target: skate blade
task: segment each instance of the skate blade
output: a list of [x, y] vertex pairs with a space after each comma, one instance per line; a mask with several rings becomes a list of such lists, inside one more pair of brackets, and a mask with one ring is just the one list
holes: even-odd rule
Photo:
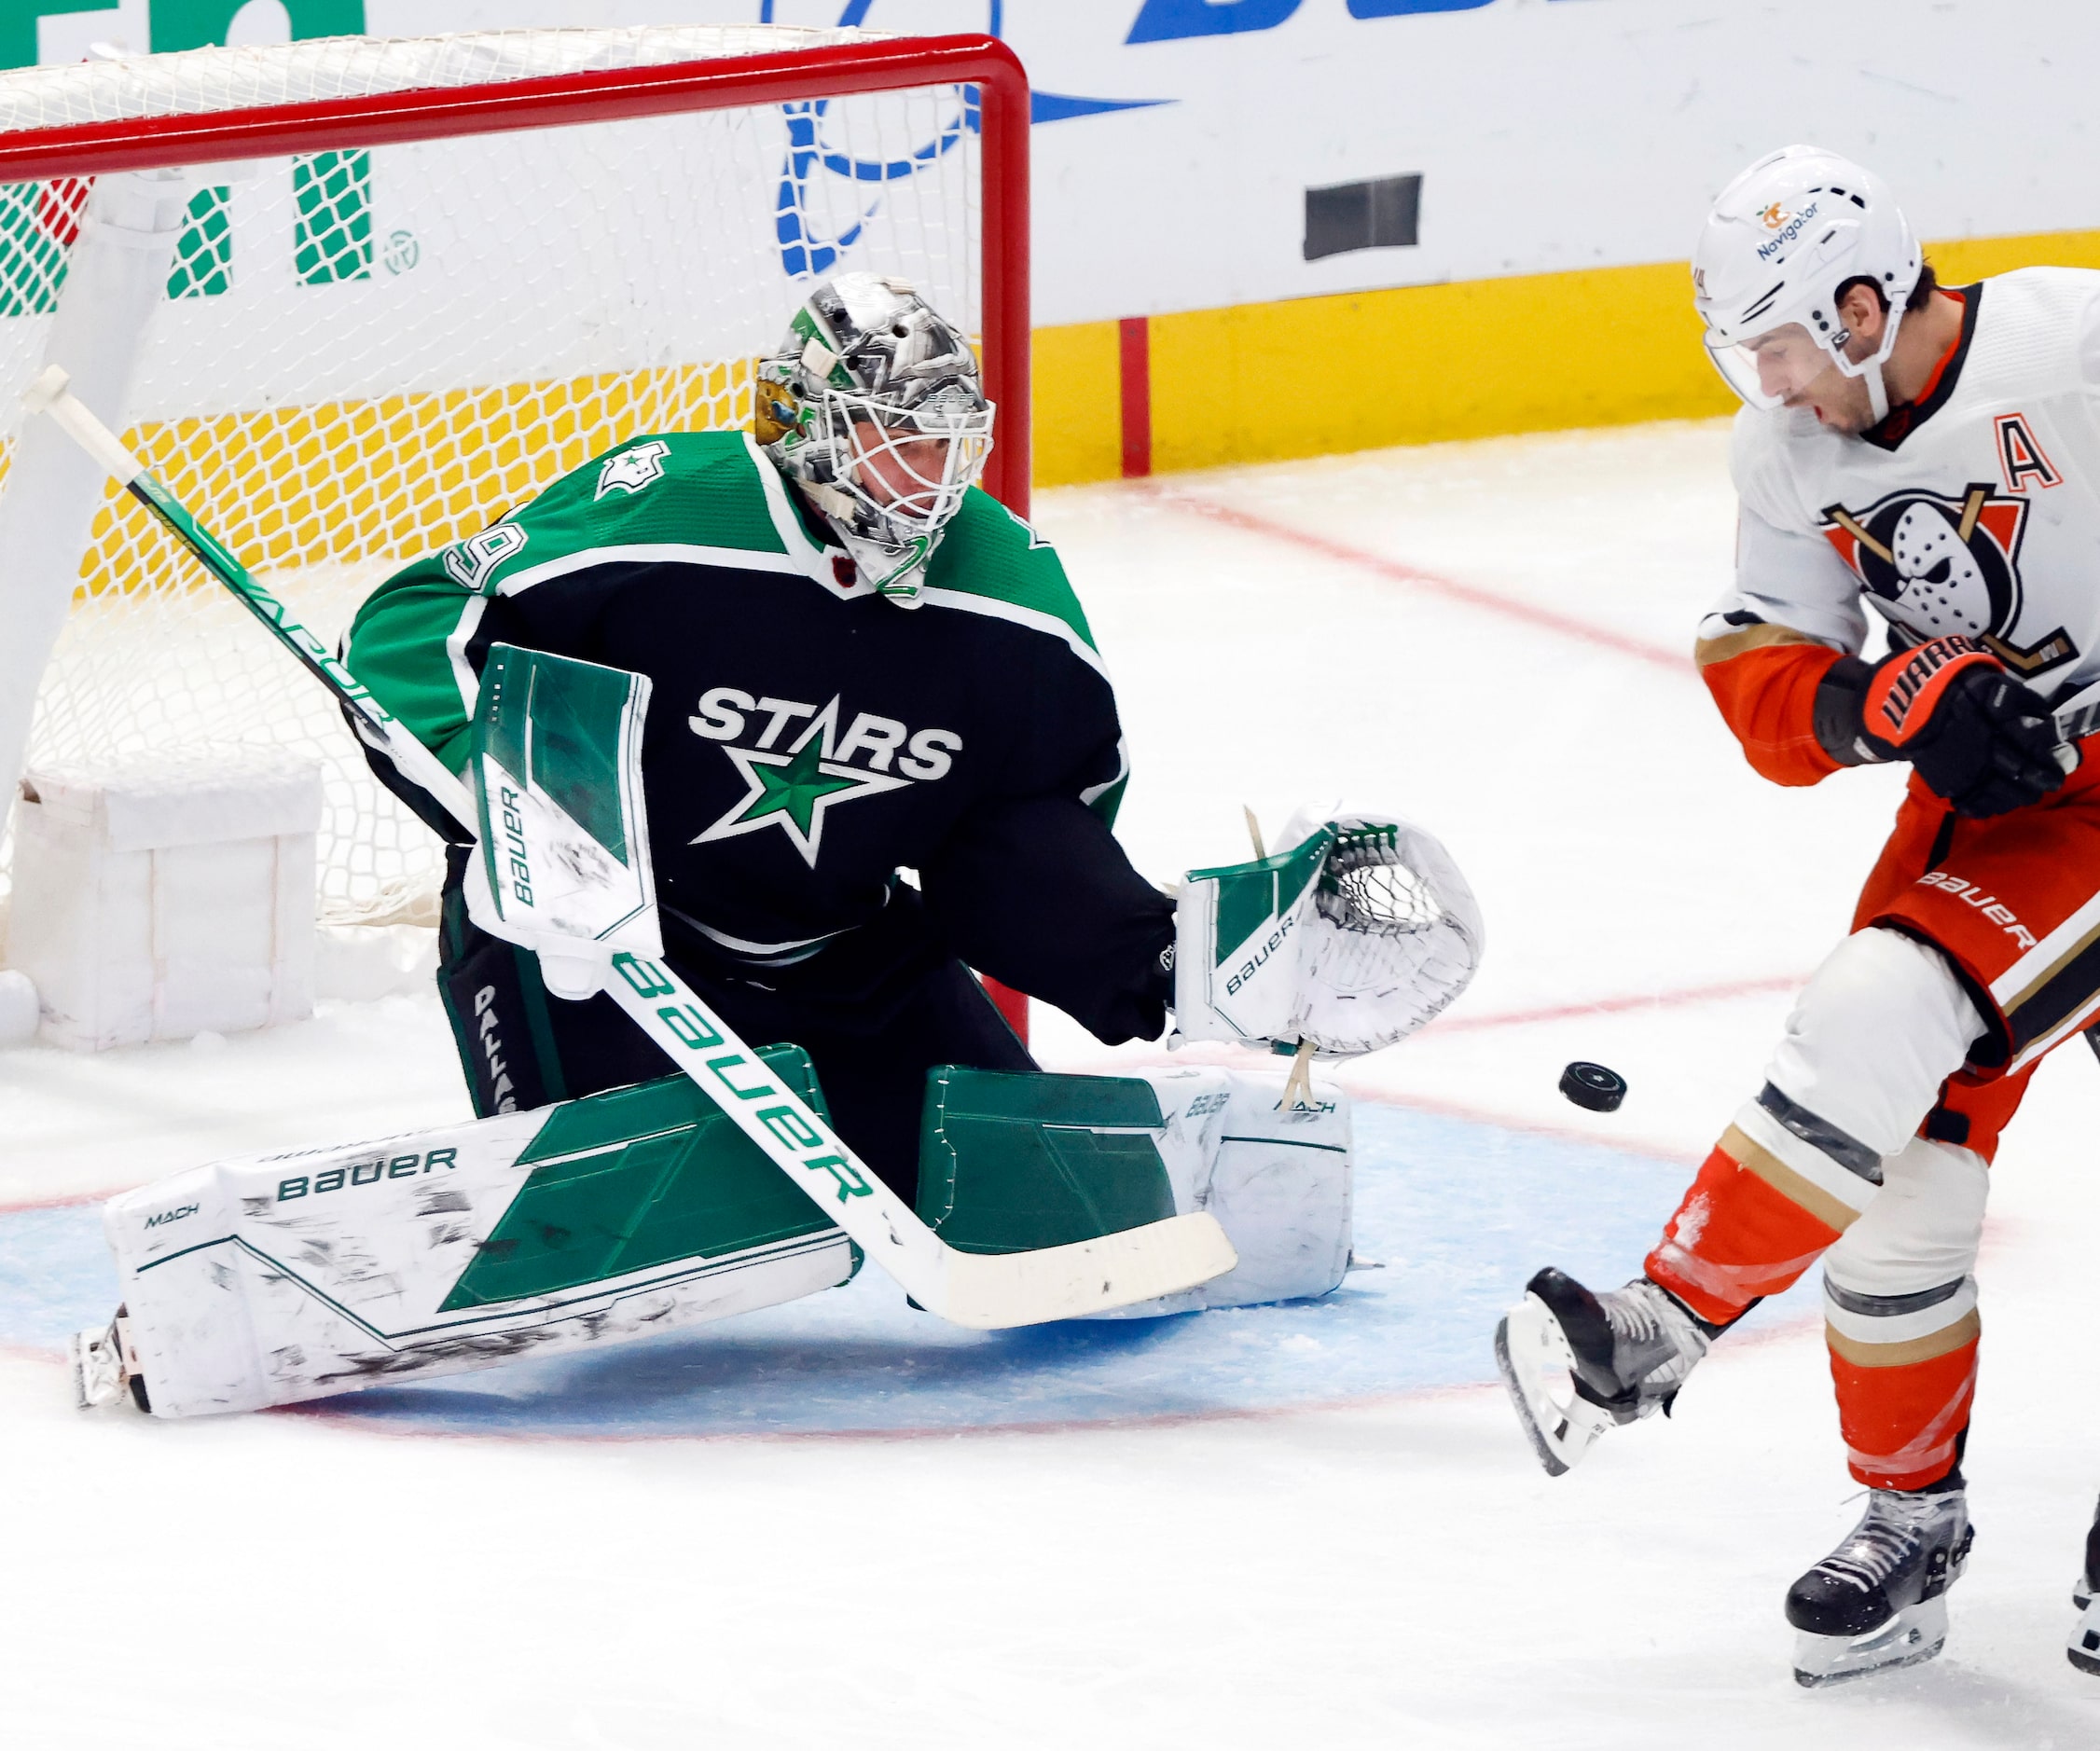
[[2075, 1667], [2090, 1675], [2100, 1675], [2100, 1605], [2088, 1593], [2082, 1603], [2081, 1614], [2074, 1627], [2066, 1647], [2066, 1657]]
[[1577, 1464], [1610, 1422], [1609, 1414], [1575, 1395], [1572, 1354], [1559, 1322], [1539, 1297], [1529, 1294], [1498, 1324], [1495, 1342], [1497, 1364], [1533, 1450], [1549, 1475], [1561, 1476]]
[[69, 1341], [68, 1353], [69, 1366], [76, 1406], [84, 1411], [117, 1402], [124, 1395], [123, 1367], [111, 1327], [76, 1331]]
[[1841, 1682], [1879, 1671], [1912, 1665], [1931, 1659], [1942, 1650], [1948, 1630], [1944, 1594], [1899, 1611], [1882, 1627], [1858, 1636], [1828, 1636], [1797, 1630], [1794, 1661], [1796, 1682], [1808, 1689]]

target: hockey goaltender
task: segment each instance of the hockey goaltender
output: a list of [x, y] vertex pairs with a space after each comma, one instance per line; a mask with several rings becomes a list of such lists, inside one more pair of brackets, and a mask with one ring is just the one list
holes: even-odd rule
[[[1483, 934], [1468, 887], [1432, 836], [1388, 816], [1302, 817], [1249, 862], [1189, 873], [1171, 897], [1135, 872], [1111, 831], [1128, 775], [1113, 688], [1054, 548], [978, 487], [995, 423], [968, 339], [904, 283], [854, 273], [814, 288], [758, 375], [751, 430], [638, 434], [382, 585], [357, 614], [340, 668], [396, 721], [370, 750], [375, 770], [451, 844], [438, 975], [478, 1120], [386, 1141], [214, 1165], [116, 1200], [108, 1213], [125, 1310], [75, 1347], [84, 1402], [130, 1397], [160, 1416], [247, 1409], [693, 1324], [822, 1290], [874, 1259], [934, 1313], [981, 1327], [1098, 1312], [1142, 1316], [1327, 1293], [1349, 1264], [1348, 1104], [1315, 1067], [1397, 1041], [1453, 1000], [1473, 972]], [[1196, 1064], [1114, 1078], [1042, 1073], [968, 969], [1061, 1007], [1104, 1041], [1178, 1035], [1282, 1050], [1292, 1073]], [[596, 937], [548, 921], [567, 903], [614, 920]], [[640, 931], [647, 950], [589, 957]]]

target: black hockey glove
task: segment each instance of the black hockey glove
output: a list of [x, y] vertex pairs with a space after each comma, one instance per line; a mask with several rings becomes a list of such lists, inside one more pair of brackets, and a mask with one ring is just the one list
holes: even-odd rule
[[1851, 657], [1835, 665], [1821, 682], [1816, 703], [1817, 735], [1828, 751], [1846, 765], [1894, 760], [1909, 761], [1927, 788], [1968, 818], [1989, 818], [2035, 803], [2065, 781], [2053, 718], [2040, 696], [2009, 673], [1997, 659], [1974, 639], [1954, 635], [1934, 640], [1872, 666]]

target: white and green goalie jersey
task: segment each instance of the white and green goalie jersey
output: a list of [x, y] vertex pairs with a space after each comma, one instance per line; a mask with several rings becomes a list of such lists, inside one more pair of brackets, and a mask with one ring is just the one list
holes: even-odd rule
[[463, 765], [480, 666], [492, 642], [511, 643], [646, 673], [654, 682], [642, 756], [655, 867], [666, 917], [748, 964], [796, 961], [884, 910], [899, 869], [918, 870], [943, 947], [1116, 1035], [1157, 1029], [1155, 1003], [1126, 1009], [1171, 930], [1171, 909], [1129, 866], [1109, 832], [1127, 774], [1113, 692], [1055, 549], [983, 491], [972, 489], [933, 558], [921, 607], [908, 612], [876, 595], [746, 434], [710, 432], [641, 437], [585, 465], [482, 532], [416, 562], [380, 586], [351, 629], [349, 665], [372, 693], [455, 769]]

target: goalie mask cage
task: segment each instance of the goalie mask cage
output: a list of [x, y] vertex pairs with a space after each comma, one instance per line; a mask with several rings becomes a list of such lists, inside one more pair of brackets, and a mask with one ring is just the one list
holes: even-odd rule
[[817, 280], [857, 269], [905, 278], [981, 344], [988, 394], [1000, 406], [987, 488], [1025, 516], [1029, 476], [1027, 87], [1017, 61], [998, 40], [750, 26], [498, 32], [419, 40], [332, 39], [96, 62], [0, 76], [0, 776], [12, 794], [17, 765], [119, 766], [128, 755], [261, 742], [319, 759], [327, 800], [319, 846], [323, 919], [431, 918], [442, 854], [436, 839], [373, 781], [330, 700], [131, 502], [37, 448], [63, 437], [24, 425], [21, 391], [53, 362], [163, 481], [310, 626], [333, 639], [371, 587], [400, 563], [477, 531], [586, 459], [641, 433], [747, 425], [753, 367]]

